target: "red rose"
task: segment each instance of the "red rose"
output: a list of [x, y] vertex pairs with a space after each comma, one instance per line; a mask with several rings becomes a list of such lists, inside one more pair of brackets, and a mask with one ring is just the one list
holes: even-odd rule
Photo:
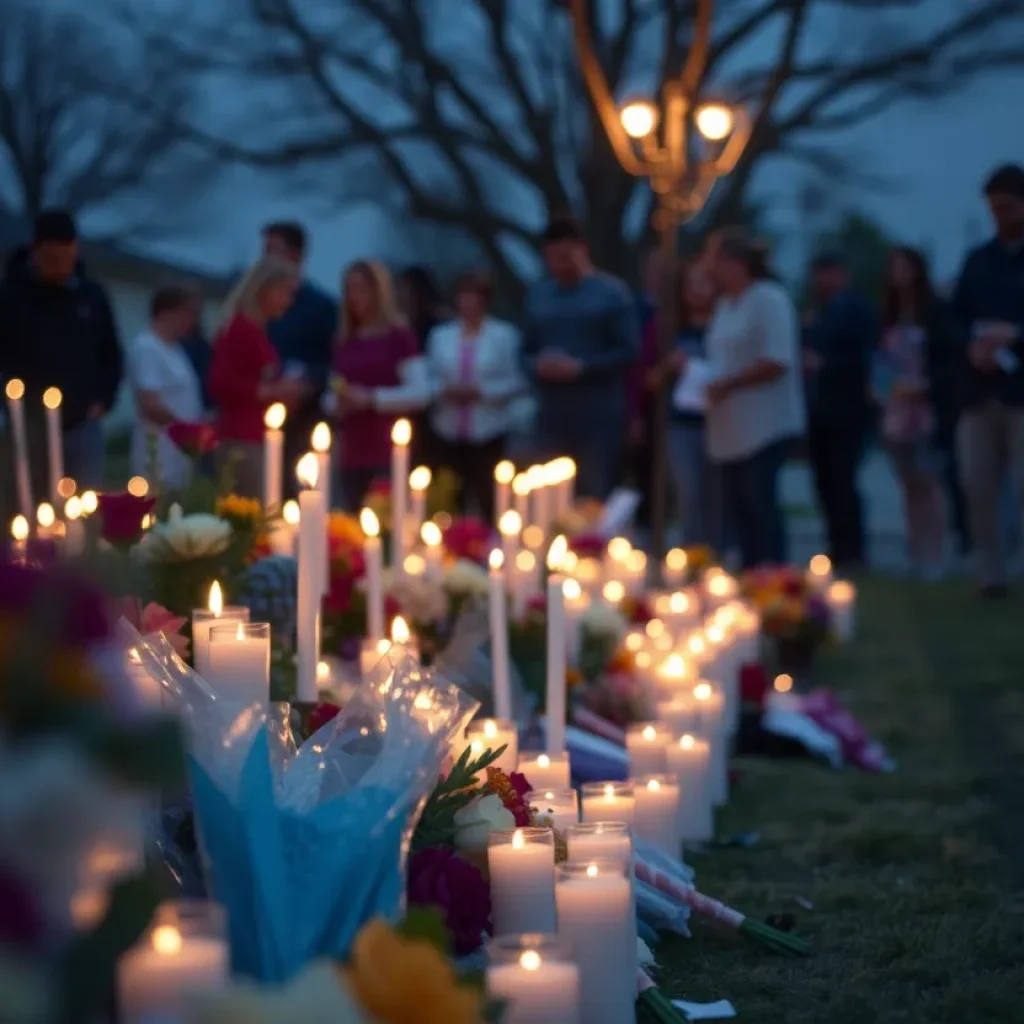
[[101, 537], [110, 543], [123, 543], [137, 540], [141, 534], [143, 520], [152, 510], [155, 505], [155, 498], [137, 496], [125, 492], [117, 494], [101, 494], [98, 498], [98, 510], [101, 520]]
[[371, 496], [390, 496], [391, 492], [391, 482], [389, 477], [379, 477], [372, 480], [366, 493]]
[[211, 425], [203, 423], [181, 422], [171, 423], [165, 430], [170, 440], [185, 454], [193, 457], [197, 457], [209, 453], [217, 447], [218, 439], [216, 432]]
[[309, 733], [312, 735], [335, 718], [341, 710], [340, 706], [331, 703], [321, 702], [314, 707], [310, 714], [309, 721]]
[[740, 690], [742, 703], [747, 704], [762, 705], [770, 687], [770, 682], [767, 673], [762, 665], [758, 663], [744, 663], [740, 669]]
[[605, 549], [606, 541], [600, 534], [592, 533], [585, 533], [572, 537], [569, 543], [570, 549], [580, 557], [601, 557]]

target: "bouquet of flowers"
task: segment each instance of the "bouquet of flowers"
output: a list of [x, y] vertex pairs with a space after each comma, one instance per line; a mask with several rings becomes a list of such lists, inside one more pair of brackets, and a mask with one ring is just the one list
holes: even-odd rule
[[787, 566], [765, 567], [746, 573], [741, 579], [742, 592], [760, 613], [762, 634], [771, 641], [775, 649], [780, 668], [804, 669], [808, 666], [817, 652], [831, 637], [831, 614], [827, 601], [808, 584], [805, 574]]

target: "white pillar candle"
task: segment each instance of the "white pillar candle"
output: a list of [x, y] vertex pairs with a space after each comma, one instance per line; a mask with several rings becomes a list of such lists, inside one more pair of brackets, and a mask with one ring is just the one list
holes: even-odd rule
[[406, 537], [408, 513], [409, 446], [411, 441], [412, 429], [409, 420], [403, 418], [396, 421], [391, 432], [392, 445], [391, 466], [392, 485], [391, 502], [392, 524], [392, 564], [397, 574], [401, 574], [406, 552]]
[[264, 417], [265, 428], [263, 456], [263, 502], [264, 514], [269, 517], [276, 515], [281, 508], [284, 465], [284, 438], [283, 427], [286, 419], [287, 411], [283, 403], [277, 402], [269, 406]]
[[491, 832], [488, 837], [488, 865], [491, 891], [493, 932], [495, 936], [526, 933], [552, 933], [556, 925], [554, 894], [555, 858], [553, 830], [538, 828], [524, 828], [505, 832]]
[[524, 796], [525, 803], [537, 814], [537, 821], [564, 835], [568, 826], [579, 823], [579, 806], [577, 791], [571, 788], [564, 789], [552, 789], [530, 790]]
[[51, 502], [57, 505], [61, 499], [60, 482], [64, 476], [64, 461], [62, 416], [61, 412], [62, 394], [59, 388], [50, 387], [43, 393], [43, 403], [46, 410], [46, 425], [49, 483], [49, 493]]
[[228, 623], [249, 622], [250, 609], [242, 606], [224, 606], [220, 583], [215, 581], [211, 586], [207, 609], [194, 609], [192, 613], [192, 641], [193, 663], [196, 673], [205, 679], [210, 671], [209, 651], [210, 641], [210, 632], [213, 626]]
[[567, 863], [572, 864], [585, 864], [596, 861], [611, 862], [622, 868], [629, 878], [631, 887], [631, 921], [634, 934], [636, 933], [636, 920], [635, 881], [632, 834], [629, 825], [620, 821], [599, 821], [571, 825], [565, 832]]
[[631, 912], [632, 887], [626, 871], [620, 866], [608, 861], [597, 861], [584, 865], [567, 865], [560, 868], [555, 888], [559, 936], [571, 948], [580, 973], [581, 1019], [589, 1024], [630, 1024], [634, 1021], [637, 990], [636, 934]]
[[512, 705], [510, 675], [509, 637], [507, 604], [507, 591], [503, 552], [499, 549], [493, 549], [489, 557], [489, 621], [491, 640], [491, 665], [493, 685], [493, 700], [494, 714], [498, 719], [507, 720], [512, 719]]
[[496, 521], [500, 523], [501, 517], [512, 508], [512, 493], [511, 486], [516, 473], [514, 464], [509, 460], [502, 460], [496, 465], [494, 473], [495, 490], [494, 499], [494, 505]]
[[677, 588], [685, 583], [688, 564], [688, 554], [683, 548], [673, 548], [666, 553], [663, 565], [663, 579], [666, 586]]
[[520, 752], [517, 771], [522, 774], [533, 789], [567, 789], [571, 783], [569, 755], [563, 751], [555, 755], [534, 751]]
[[671, 856], [679, 856], [678, 831], [678, 819], [680, 796], [680, 789], [678, 777], [666, 773], [634, 779], [635, 811], [632, 825], [636, 838], [650, 843]]
[[516, 559], [519, 549], [519, 540], [523, 525], [522, 517], [514, 510], [509, 510], [502, 515], [498, 522], [498, 527], [501, 538], [501, 544], [504, 560], [507, 565], [512, 566], [516, 564]]
[[471, 748], [474, 760], [488, 750], [495, 751], [504, 746], [504, 752], [492, 765], [507, 774], [516, 770], [518, 763], [518, 731], [514, 722], [502, 719], [489, 718], [472, 721], [466, 731], [466, 738]]
[[502, 1024], [580, 1024], [579, 1009], [580, 989], [578, 969], [554, 936], [524, 935], [494, 939], [488, 946], [489, 965], [486, 974], [486, 988], [489, 999], [503, 1003]]
[[266, 708], [270, 702], [270, 625], [265, 623], [236, 622], [214, 626], [210, 631], [209, 656], [209, 673], [204, 677], [220, 698], [231, 702], [249, 705], [258, 704]]
[[179, 901], [159, 907], [153, 924], [137, 945], [124, 953], [118, 965], [118, 1003], [120, 1024], [150, 1024], [154, 1021], [184, 1021], [187, 999], [197, 994], [217, 991], [227, 985], [229, 966], [228, 946], [223, 936], [223, 918], [218, 907], [198, 901]]
[[582, 802], [582, 822], [589, 823], [608, 821], [617, 821], [632, 825], [635, 813], [635, 792], [632, 782], [609, 782], [585, 783], [581, 788]]
[[712, 804], [708, 787], [710, 745], [707, 741], [686, 732], [666, 749], [668, 772], [678, 777], [680, 782], [680, 797], [677, 821], [679, 842], [685, 844], [707, 842], [714, 838], [714, 825]]
[[434, 521], [427, 521], [422, 524], [420, 535], [424, 546], [426, 575], [435, 580], [442, 580], [444, 573], [444, 559], [443, 536], [440, 527]]
[[5, 388], [8, 410], [8, 415], [14, 452], [15, 476], [19, 511], [30, 523], [33, 518], [33, 500], [29, 467], [29, 456], [23, 404], [25, 389], [24, 383], [19, 379], [15, 378], [8, 381]]
[[148, 712], [158, 712], [162, 709], [163, 695], [162, 687], [148, 672], [142, 662], [138, 650], [131, 647], [127, 652], [126, 659], [126, 670], [134, 691], [138, 698], [139, 705]]
[[694, 716], [694, 700], [691, 692], [682, 691], [658, 700], [656, 704], [656, 715], [658, 723], [674, 735], [678, 735], [692, 728]]
[[69, 557], [74, 557], [80, 554], [84, 548], [85, 540], [85, 527], [82, 518], [81, 499], [76, 495], [72, 495], [66, 502], [64, 508], [65, 530], [65, 551]]
[[655, 722], [629, 724], [626, 733], [626, 748], [629, 761], [630, 776], [659, 775], [666, 771], [665, 749], [671, 735]]
[[385, 637], [385, 605], [383, 583], [383, 556], [379, 521], [372, 509], [364, 508], [360, 513], [359, 519], [361, 528], [364, 535], [363, 550], [365, 569], [367, 609], [367, 636], [369, 640], [375, 641]]
[[568, 663], [575, 666], [579, 664], [582, 642], [582, 620], [589, 606], [589, 598], [576, 579], [565, 579], [563, 590], [566, 619], [566, 655]]
[[517, 555], [512, 576], [513, 618], [517, 621], [521, 619], [525, 613], [527, 604], [534, 589], [534, 581], [537, 574], [537, 561], [535, 556], [530, 550], [520, 550]]
[[714, 806], [722, 806], [728, 801], [728, 759], [729, 745], [726, 727], [724, 695], [704, 679], [693, 687], [694, 707], [694, 723], [691, 729], [711, 743], [710, 764], [710, 791]]
[[672, 653], [662, 663], [656, 666], [654, 673], [654, 679], [660, 691], [669, 694], [679, 691], [684, 685], [694, 679], [696, 666], [693, 658], [685, 656], [679, 653]]
[[845, 644], [852, 640], [854, 633], [856, 598], [856, 590], [852, 583], [845, 581], [835, 581], [829, 585], [826, 594], [828, 604], [832, 617], [832, 627], [836, 637]]
[[326, 511], [323, 494], [316, 489], [319, 462], [315, 453], [308, 453], [299, 460], [297, 471], [299, 481], [304, 487], [299, 494], [300, 520], [298, 538], [298, 568], [296, 622], [296, 701], [300, 703], [316, 702], [318, 696], [317, 669], [320, 658], [320, 631], [323, 571], [318, 559], [323, 556], [326, 534]]
[[546, 745], [548, 753], [554, 755], [564, 751], [567, 706], [566, 659], [566, 620], [563, 585], [564, 580], [559, 571], [567, 549], [565, 536], [558, 535], [552, 543], [548, 553], [547, 564], [550, 575], [547, 582], [546, 679]]
[[432, 471], [427, 466], [417, 466], [409, 475], [410, 506], [409, 521], [407, 530], [410, 537], [416, 537], [427, 518], [427, 497], [432, 478]]
[[812, 588], [820, 592], [825, 592], [833, 581], [833, 569], [831, 560], [826, 554], [817, 554], [811, 558], [808, 564], [807, 579]]

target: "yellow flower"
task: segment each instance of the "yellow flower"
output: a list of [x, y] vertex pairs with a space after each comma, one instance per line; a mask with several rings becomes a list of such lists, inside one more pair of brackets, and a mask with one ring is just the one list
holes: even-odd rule
[[381, 1024], [481, 1024], [481, 1002], [480, 993], [460, 986], [452, 965], [440, 951], [428, 943], [405, 939], [382, 919], [375, 919], [364, 926], [353, 943], [351, 965], [343, 970], [348, 984], [368, 1013]]
[[217, 499], [216, 506], [216, 515], [221, 518], [244, 519], [258, 519], [262, 514], [262, 505], [258, 499], [231, 494]]

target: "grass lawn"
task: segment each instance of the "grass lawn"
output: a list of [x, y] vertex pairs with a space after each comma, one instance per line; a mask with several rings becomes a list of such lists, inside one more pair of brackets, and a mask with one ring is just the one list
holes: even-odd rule
[[[854, 712], [900, 762], [894, 775], [870, 776], [851, 768], [839, 773], [810, 761], [742, 760], [732, 801], [718, 822], [721, 835], [758, 830], [761, 842], [753, 848], [718, 850], [692, 859], [700, 889], [752, 915], [794, 913], [798, 929], [816, 948], [810, 960], [782, 959], [739, 942], [702, 922], [694, 924], [694, 939], [664, 941], [657, 951], [668, 993], [698, 1001], [729, 998], [742, 1019], [760, 1024], [870, 1024], [874, 1022], [1024, 1022], [1024, 645], [1021, 597], [1000, 606], [978, 604], [964, 582], [933, 587], [874, 579], [861, 586], [859, 636], [853, 646], [822, 661], [820, 680], [837, 688]], [[802, 909], [799, 898], [812, 902], [813, 910]]]

